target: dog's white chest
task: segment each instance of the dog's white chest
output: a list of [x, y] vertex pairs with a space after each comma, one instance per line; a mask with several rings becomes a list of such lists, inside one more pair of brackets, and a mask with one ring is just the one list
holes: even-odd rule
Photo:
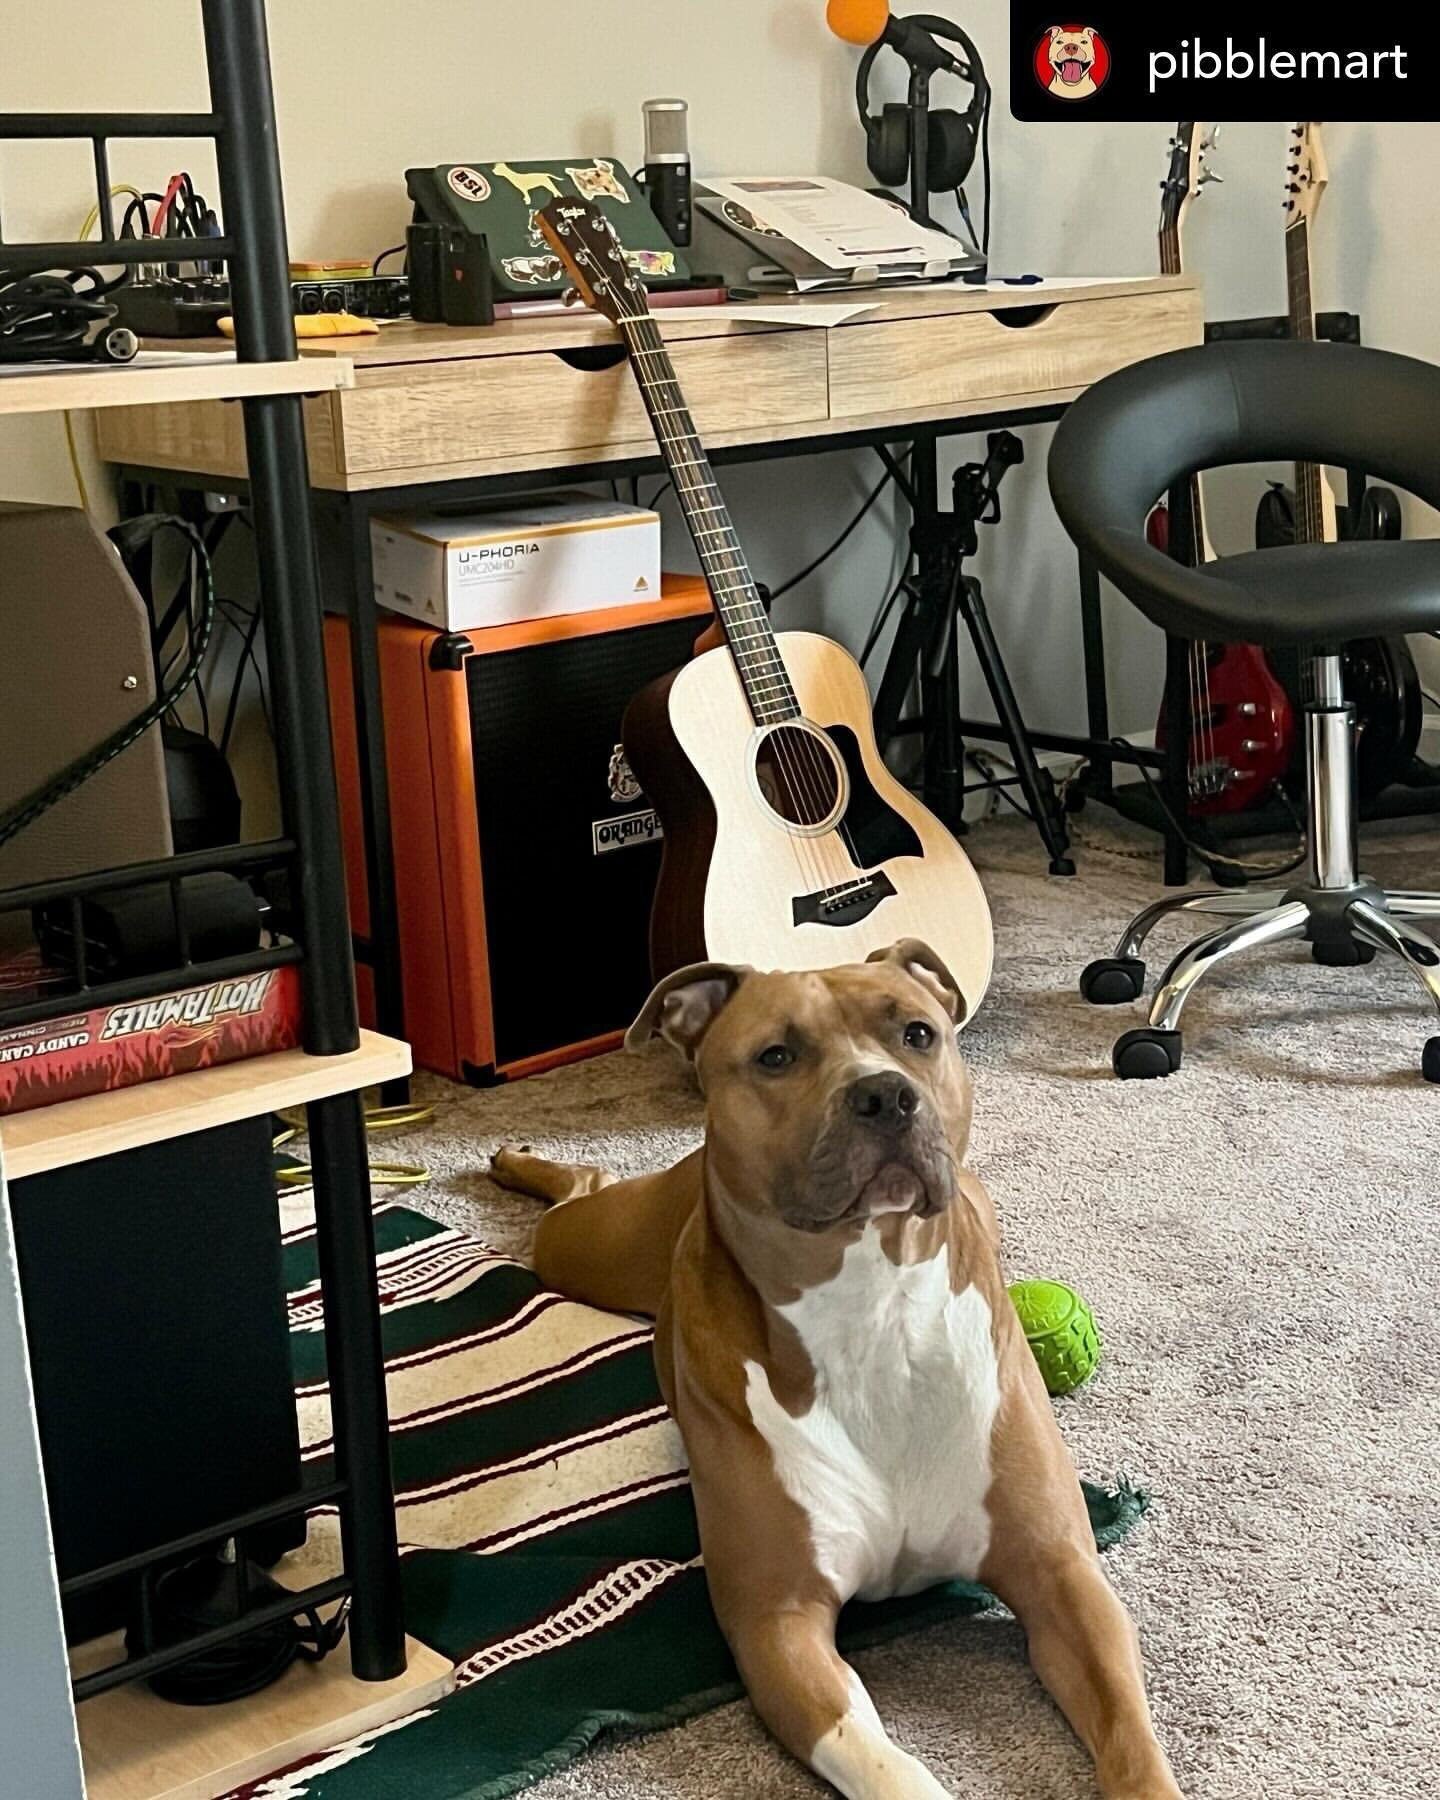
[[989, 1547], [990, 1524], [984, 1503], [992, 1475], [991, 1437], [1000, 1397], [989, 1304], [974, 1286], [952, 1293], [945, 1251], [924, 1263], [896, 1267], [886, 1256], [873, 1225], [849, 1248], [837, 1277], [779, 1310], [798, 1334], [816, 1372], [814, 1404], [795, 1418], [776, 1400], [763, 1365], [747, 1362], [747, 1398], [751, 1419], [771, 1449], [780, 1482], [809, 1519], [818, 1567], [843, 1600], [911, 1593], [946, 1578], [974, 1578]]

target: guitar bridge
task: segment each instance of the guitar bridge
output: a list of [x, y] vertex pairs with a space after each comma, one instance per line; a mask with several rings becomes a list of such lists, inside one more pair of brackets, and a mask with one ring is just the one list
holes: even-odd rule
[[795, 898], [793, 902], [793, 918], [796, 925], [811, 923], [837, 927], [853, 925], [868, 917], [884, 899], [894, 896], [896, 891], [888, 876], [882, 872], [876, 875], [863, 878], [812, 894]]

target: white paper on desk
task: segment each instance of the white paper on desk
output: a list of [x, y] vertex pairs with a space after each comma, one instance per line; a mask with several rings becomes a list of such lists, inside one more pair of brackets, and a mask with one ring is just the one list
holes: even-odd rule
[[820, 264], [838, 271], [850, 271], [860, 267], [951, 263], [970, 254], [966, 246], [942, 231], [916, 225], [906, 210], [852, 185], [822, 176], [749, 176], [705, 179], [704, 186], [712, 193], [751, 214], [761, 227], [778, 233]]
[[836, 304], [808, 303], [782, 305], [759, 302], [694, 306], [668, 306], [656, 310], [655, 316], [662, 324], [671, 319], [713, 319], [829, 329], [878, 309], [878, 302]]
[[140, 350], [129, 363], [113, 363], [98, 361], [82, 363], [60, 359], [47, 359], [39, 361], [0, 362], [0, 376], [30, 374], [122, 372], [128, 369], [149, 368], [195, 368], [233, 362], [237, 359], [234, 350], [198, 352]]

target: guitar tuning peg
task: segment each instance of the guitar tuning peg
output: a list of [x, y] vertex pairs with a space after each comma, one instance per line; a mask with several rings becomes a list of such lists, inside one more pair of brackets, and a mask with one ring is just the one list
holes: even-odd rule
[[1198, 186], [1202, 188], [1210, 183], [1224, 185], [1224, 178], [1212, 169], [1207, 167], [1199, 180]]
[[1209, 133], [1202, 143], [1202, 148], [1207, 150], [1215, 147], [1219, 143], [1222, 127], [1219, 123], [1212, 125]]
[[568, 308], [581, 304], [581, 297], [576, 287], [570, 286], [563, 290], [561, 297], [562, 304]]

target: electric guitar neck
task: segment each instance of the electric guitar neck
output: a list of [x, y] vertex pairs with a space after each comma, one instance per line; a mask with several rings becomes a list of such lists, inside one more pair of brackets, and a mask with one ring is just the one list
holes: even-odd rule
[[[1163, 184], [1159, 239], [1159, 260], [1162, 275], [1178, 275], [1184, 272], [1182, 245], [1184, 225], [1190, 208], [1205, 186], [1221, 178], [1206, 166], [1206, 157], [1213, 145], [1214, 136], [1206, 137], [1203, 123], [1179, 121], [1171, 146], [1171, 161]], [[1205, 526], [1203, 494], [1199, 475], [1193, 475], [1185, 485], [1188, 536], [1182, 546], [1191, 567], [1213, 558]]]
[[[1313, 343], [1317, 336], [1312, 273], [1312, 226], [1329, 179], [1318, 122], [1298, 122], [1293, 128], [1287, 162], [1285, 204], [1286, 223], [1285, 242], [1289, 325], [1292, 338]], [[1338, 520], [1334, 492], [1320, 465], [1301, 461], [1295, 465], [1295, 541], [1301, 543], [1335, 543], [1338, 538]]]

